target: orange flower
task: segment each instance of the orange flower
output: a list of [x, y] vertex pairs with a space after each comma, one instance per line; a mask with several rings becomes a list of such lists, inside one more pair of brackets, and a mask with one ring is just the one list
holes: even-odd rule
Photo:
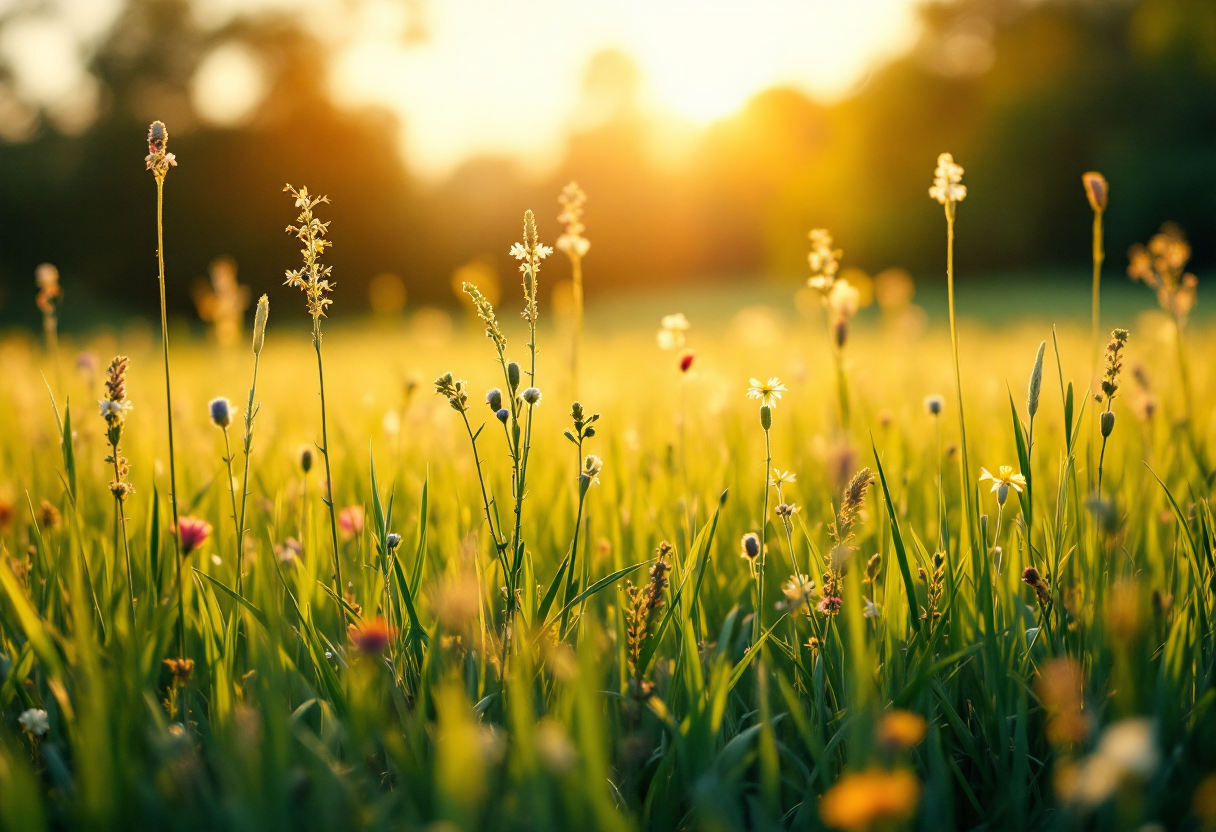
[[878, 737], [881, 743], [894, 748], [909, 749], [920, 743], [925, 737], [928, 725], [925, 719], [919, 715], [906, 710], [898, 709], [886, 713], [878, 725]]
[[378, 616], [372, 619], [363, 621], [360, 625], [348, 625], [348, 631], [351, 642], [358, 651], [367, 655], [375, 656], [384, 652], [396, 633], [395, 629], [388, 624], [383, 617]]
[[920, 784], [914, 775], [905, 771], [868, 771], [845, 774], [822, 798], [819, 805], [820, 816], [827, 825], [844, 830], [864, 830], [882, 822], [907, 820], [912, 817], [920, 798]]

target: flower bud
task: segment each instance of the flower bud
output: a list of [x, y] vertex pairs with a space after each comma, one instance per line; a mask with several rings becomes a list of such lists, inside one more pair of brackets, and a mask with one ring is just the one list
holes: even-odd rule
[[1102, 437], [1107, 438], [1112, 433], [1115, 422], [1115, 416], [1114, 412], [1109, 410], [1101, 413], [1100, 418], [1100, 425]]
[[838, 348], [843, 348], [847, 342], [849, 331], [849, 319], [841, 317], [834, 322], [833, 331], [834, 342]]
[[499, 421], [505, 424], [510, 416], [509, 411], [505, 408], [501, 408], [495, 414]]
[[486, 395], [486, 402], [492, 411], [496, 412], [502, 409], [502, 394], [500, 388], [492, 388]]
[[1033, 419], [1038, 409], [1040, 399], [1044, 356], [1046, 344], [1044, 340], [1040, 345], [1030, 379], [1028, 387], [1028, 395], [1027, 410], [1029, 417]]
[[313, 454], [312, 449], [308, 446], [301, 447], [299, 462], [301, 468], [304, 474], [308, 474], [311, 469], [313, 462]]
[[1006, 483], [1001, 483], [998, 488], [997, 495], [999, 505], [1003, 506], [1007, 499], [1009, 489], [1009, 485]]
[[767, 405], [763, 405], [760, 409], [760, 420], [762, 428], [766, 431], [770, 430], [772, 425], [772, 417], [771, 408]]
[[753, 533], [749, 533], [744, 535], [741, 542], [742, 550], [742, 554], [749, 559], [754, 560], [760, 554], [760, 543], [758, 537]]
[[267, 294], [263, 294], [259, 300], [256, 308], [255, 315], [253, 337], [253, 351], [255, 355], [260, 355], [264, 345], [266, 324], [267, 324], [269, 303]]
[[400, 544], [402, 538], [400, 534], [394, 532], [387, 535], [386, 540], [387, 547], [389, 551], [395, 550]]
[[521, 397], [524, 401], [530, 405], [538, 405], [542, 397], [541, 391], [537, 388], [533, 387], [529, 387], [522, 392]]
[[231, 425], [232, 419], [232, 411], [230, 402], [225, 398], [221, 397], [213, 400], [209, 403], [209, 409], [210, 417], [214, 424], [219, 427], [225, 429]]
[[1086, 172], [1082, 178], [1087, 197], [1092, 210], [1096, 213], [1104, 213], [1108, 203], [1108, 184], [1103, 175], [1097, 172]]
[[512, 392], [516, 390], [520, 382], [521, 370], [520, 365], [515, 362], [510, 362], [507, 366], [508, 383]]

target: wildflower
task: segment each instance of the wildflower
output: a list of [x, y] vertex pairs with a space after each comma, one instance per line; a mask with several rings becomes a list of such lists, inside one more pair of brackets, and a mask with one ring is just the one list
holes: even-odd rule
[[1191, 248], [1180, 228], [1172, 223], [1166, 223], [1150, 241], [1147, 247], [1137, 244], [1130, 249], [1127, 273], [1134, 280], [1140, 281], [1156, 292], [1161, 308], [1172, 315], [1176, 322], [1182, 323], [1196, 303], [1197, 278], [1184, 270], [1191, 256]]
[[1105, 368], [1101, 388], [1108, 401], [1114, 398], [1118, 390], [1118, 380], [1123, 366], [1122, 352], [1129, 338], [1129, 332], [1124, 329], [1114, 329], [1111, 334], [1111, 338], [1105, 350]]
[[754, 561], [760, 555], [760, 542], [758, 536], [753, 533], [746, 533], [741, 540], [741, 547], [742, 549], [741, 556], [750, 561]]
[[498, 388], [492, 388], [486, 395], [486, 402], [490, 409], [495, 413], [502, 408], [502, 391]]
[[54, 315], [56, 304], [62, 293], [60, 286], [58, 269], [50, 263], [42, 263], [36, 269], [35, 275], [38, 292], [36, 299], [36, 304], [41, 313], [45, 316], [50, 316]]
[[960, 183], [964, 172], [963, 168], [955, 163], [951, 153], [941, 153], [938, 158], [933, 186], [929, 190], [929, 196], [944, 206], [963, 201], [967, 193], [966, 187]]
[[899, 749], [911, 749], [923, 740], [927, 732], [928, 724], [924, 717], [907, 710], [897, 709], [885, 713], [878, 725], [877, 732], [879, 742], [888, 747]]
[[391, 531], [386, 537], [386, 547], [391, 552], [396, 550], [400, 544], [402, 539], [401, 535]]
[[452, 373], [448, 372], [436, 379], [434, 383], [436, 393], [447, 398], [451, 407], [459, 413], [465, 413], [468, 409], [467, 382], [453, 377]]
[[537, 387], [528, 387], [521, 394], [521, 398], [530, 405], [537, 406], [540, 402], [542, 397], [542, 393]]
[[231, 424], [233, 416], [232, 407], [230, 401], [226, 398], [220, 397], [212, 400], [209, 404], [209, 412], [212, 422], [217, 426], [223, 429], [227, 429]]
[[127, 400], [125, 385], [129, 359], [120, 355], [113, 359], [106, 373], [106, 398], [100, 401], [100, 412], [107, 425], [106, 436], [110, 446], [110, 452], [104, 460], [113, 465], [115, 477], [110, 484], [110, 491], [121, 504], [127, 495], [134, 492], [134, 487], [127, 480], [130, 470], [128, 460], [120, 454], [119, 448], [127, 411], [132, 410], [132, 403]]
[[935, 394], [927, 396], [924, 400], [924, 405], [926, 410], [929, 415], [934, 416], [940, 415], [944, 408], [944, 398], [940, 395]]
[[495, 413], [497, 419], [504, 424], [506, 423], [509, 417], [509, 412], [506, 408], [502, 408]]
[[663, 316], [657, 338], [659, 347], [664, 350], [671, 350], [683, 347], [685, 343], [685, 334], [690, 328], [690, 324], [683, 313], [674, 313]]
[[163, 122], [156, 120], [150, 125], [147, 139], [149, 148], [149, 152], [145, 159], [147, 170], [152, 171], [157, 180], [163, 180], [167, 173], [169, 168], [177, 165], [176, 156], [172, 153], [167, 152], [168, 134], [167, 128]]
[[603, 466], [603, 461], [600, 457], [590, 454], [585, 457], [583, 468], [580, 477], [580, 482], [585, 482], [589, 485], [599, 485], [599, 475]]
[[172, 658], [163, 660], [174, 679], [175, 683], [185, 683], [191, 678], [194, 667], [194, 663], [192, 659], [186, 658]]
[[99, 401], [100, 413], [103, 419], [109, 423], [119, 422], [125, 419], [126, 412], [134, 408], [132, 402], [118, 402], [103, 399]]
[[1001, 465], [998, 470], [998, 474], [994, 475], [986, 469], [981, 467], [979, 481], [988, 480], [994, 482], [990, 493], [994, 492], [998, 494], [998, 502], [1003, 505], [1007, 497], [1010, 486], [1020, 494], [1026, 486], [1026, 480], [1024, 475], [1020, 473], [1015, 473], [1011, 466]]
[[869, 597], [863, 597], [864, 607], [863, 612], [863, 616], [868, 619], [876, 619], [880, 617], [880, 609]]
[[789, 391], [777, 377], [770, 377], [766, 382], [762, 382], [755, 378], [750, 379], [747, 394], [748, 399], [759, 399], [762, 406], [774, 408], [782, 393]]
[[860, 303], [860, 291], [844, 278], [840, 278], [832, 286], [826, 298], [831, 320], [835, 342], [838, 348], [843, 346], [847, 340], [848, 328], [852, 317], [857, 313]]
[[35, 708], [31, 708], [24, 711], [18, 718], [18, 722], [23, 730], [32, 736], [37, 737], [41, 737], [48, 733], [49, 729], [49, 725], [48, 716], [45, 710]]
[[844, 774], [823, 797], [819, 805], [820, 816], [827, 825], [845, 830], [866, 830], [882, 824], [894, 824], [911, 819], [920, 800], [920, 783], [912, 773], [901, 771], [871, 771]]
[[794, 504], [781, 503], [776, 506], [775, 511], [776, 514], [784, 519], [789, 518], [799, 511], [799, 507]]
[[1034, 566], [1027, 566], [1023, 572], [1021, 580], [1035, 590], [1040, 605], [1047, 606], [1050, 602], [1050, 594], [1048, 585], [1046, 581]]
[[353, 624], [348, 625], [348, 634], [352, 644], [360, 653], [370, 656], [378, 656], [386, 650], [396, 634], [395, 629], [388, 624], [383, 617], [378, 616], [372, 619], [363, 621], [357, 626]]
[[1097, 172], [1086, 172], [1082, 177], [1083, 184], [1091, 209], [1095, 213], [1100, 214], [1105, 211], [1108, 203], [1109, 188], [1107, 182], [1102, 174]]
[[364, 508], [360, 505], [351, 505], [342, 509], [338, 518], [338, 524], [345, 537], [349, 539], [362, 533], [364, 526], [365, 515]]
[[809, 599], [815, 594], [816, 583], [804, 574], [798, 574], [790, 577], [782, 586], [782, 592], [786, 599], [785, 608], [795, 610], [809, 603]]
[[553, 248], [540, 244], [534, 216], [529, 209], [524, 215], [523, 232], [523, 243], [514, 243], [509, 253], [518, 260], [525, 261], [520, 264], [519, 269], [522, 275], [526, 301], [523, 316], [534, 327], [538, 316], [537, 293], [537, 277], [540, 267], [540, 262], [553, 252]]
[[307, 475], [311, 469], [313, 461], [313, 452], [310, 446], [304, 445], [299, 451], [298, 458], [300, 467], [303, 473]]
[[687, 373], [691, 368], [696, 356], [694, 351], [689, 350], [684, 352], [680, 359], [678, 366], [680, 371], [683, 373]]
[[564, 253], [572, 259], [581, 258], [589, 251], [590, 243], [583, 235], [585, 228], [582, 219], [587, 194], [572, 180], [563, 189], [557, 200], [562, 207], [557, 219], [565, 228], [565, 232], [559, 236], [555, 244], [556, 248]]
[[60, 512], [51, 502], [44, 498], [40, 502], [40, 504], [35, 514], [35, 518], [40, 526], [45, 529], [53, 529], [59, 526], [61, 518]]
[[491, 302], [475, 284], [466, 281], [461, 284], [463, 292], [468, 295], [474, 304], [478, 316], [486, 326], [486, 334], [492, 341], [500, 355], [506, 346], [506, 338], [502, 333]]
[[205, 520], [188, 516], [182, 516], [178, 524], [178, 528], [182, 547], [182, 555], [188, 555], [200, 547], [210, 535], [213, 527]]
[[287, 271], [285, 284], [301, 289], [305, 293], [308, 310], [314, 321], [314, 342], [319, 336], [319, 319], [325, 316], [325, 310], [333, 302], [328, 296], [335, 286], [330, 280], [333, 267], [323, 265], [320, 260], [326, 248], [331, 247], [332, 243], [325, 239], [329, 226], [329, 222], [322, 222], [314, 216], [313, 209], [320, 204], [330, 202], [326, 196], [315, 197], [310, 195], [306, 187], [297, 190], [289, 184], [283, 189], [294, 197], [295, 206], [301, 210], [296, 220], [299, 225], [289, 225], [286, 231], [296, 237], [303, 246], [301, 252], [304, 264], [300, 269]]
[[820, 601], [817, 608], [819, 612], [825, 615], [833, 615], [838, 614], [843, 605], [843, 600], [835, 596], [825, 596]]
[[770, 485], [777, 486], [784, 484], [792, 483], [796, 481], [796, 474], [788, 471], [784, 471], [774, 468], [770, 480]]
[[812, 275], [808, 280], [808, 287], [826, 294], [834, 285], [839, 266], [838, 262], [843, 251], [834, 248], [831, 233], [826, 229], [814, 229], [808, 234], [812, 247], [808, 255], [808, 262]]

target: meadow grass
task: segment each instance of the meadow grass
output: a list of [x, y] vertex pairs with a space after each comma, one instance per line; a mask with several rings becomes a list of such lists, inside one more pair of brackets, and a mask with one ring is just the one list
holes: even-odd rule
[[[1212, 332], [1156, 312], [1116, 323], [1130, 331], [1098, 385], [1091, 321], [923, 326], [897, 308], [840, 332], [840, 306], [797, 323], [750, 313], [716, 320], [668, 321], [661, 350], [652, 328], [605, 331], [538, 318], [536, 282], [545, 251], [529, 218], [519, 250], [523, 285], [494, 311], [446, 329], [432, 316], [407, 325], [329, 328], [324, 416], [318, 409], [319, 314], [309, 337], [277, 324], [299, 295], [276, 294], [254, 352], [175, 340], [172, 358], [178, 523], [174, 524], [160, 352], [149, 338], [59, 338], [52, 352], [19, 333], [0, 342], [7, 427], [0, 437], [0, 822], [6, 829], [697, 829], [1204, 828], [1216, 821], [1213, 607], [1216, 538], [1205, 457], [1210, 428]], [[69, 361], [79, 353], [124, 354], [122, 397], [104, 391], [96, 360]], [[239, 460], [226, 427], [245, 418]], [[248, 399], [246, 414], [210, 403]], [[176, 582], [176, 535], [185, 581]], [[99, 419], [95, 401], [118, 402]]]

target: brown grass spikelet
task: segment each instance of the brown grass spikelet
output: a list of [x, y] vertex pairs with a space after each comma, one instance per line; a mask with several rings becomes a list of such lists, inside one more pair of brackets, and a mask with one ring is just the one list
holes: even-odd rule
[[838, 547], [847, 545], [853, 535], [853, 526], [859, 512], [864, 505], [865, 493], [874, 480], [874, 476], [870, 468], [866, 467], [856, 473], [849, 482], [845, 489], [837, 516], [829, 533]]
[[671, 568], [668, 559], [674, 548], [668, 541], [662, 541], [658, 548], [658, 558], [649, 571], [650, 580], [642, 586], [629, 585], [626, 590], [629, 602], [626, 614], [626, 631], [629, 661], [634, 674], [637, 695], [642, 696], [649, 692], [649, 686], [644, 684], [641, 678], [642, 671], [639, 662], [645, 643], [651, 634], [650, 630], [664, 601], [663, 594], [668, 585], [667, 574]]

